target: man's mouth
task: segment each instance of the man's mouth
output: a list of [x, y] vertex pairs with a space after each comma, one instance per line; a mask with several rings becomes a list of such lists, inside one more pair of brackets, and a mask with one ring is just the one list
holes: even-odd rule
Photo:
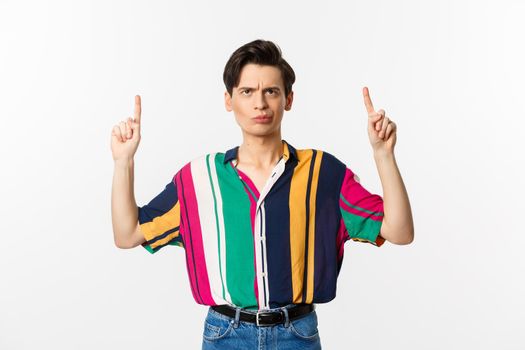
[[259, 115], [252, 119], [259, 121], [269, 120], [273, 118], [272, 117], [268, 115]]

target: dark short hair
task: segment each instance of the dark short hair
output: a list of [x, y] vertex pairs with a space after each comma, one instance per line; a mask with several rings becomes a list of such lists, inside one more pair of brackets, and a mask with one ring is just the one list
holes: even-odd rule
[[262, 65], [267, 65], [276, 67], [280, 70], [285, 89], [285, 97], [292, 91], [292, 86], [295, 81], [295, 74], [292, 68], [282, 56], [280, 48], [273, 42], [265, 40], [257, 39], [238, 48], [230, 57], [225, 66], [223, 76], [223, 81], [230, 96], [232, 96], [233, 88], [238, 86], [240, 78], [240, 72], [245, 65], [251, 63]]

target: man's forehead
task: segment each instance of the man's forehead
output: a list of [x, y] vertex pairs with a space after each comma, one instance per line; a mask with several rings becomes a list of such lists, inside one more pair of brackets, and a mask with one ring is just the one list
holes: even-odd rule
[[282, 86], [283, 83], [280, 70], [277, 67], [265, 65], [264, 66], [252, 64], [246, 64], [241, 71], [241, 72], [238, 86], [257, 86], [261, 83], [264, 85], [273, 85]]

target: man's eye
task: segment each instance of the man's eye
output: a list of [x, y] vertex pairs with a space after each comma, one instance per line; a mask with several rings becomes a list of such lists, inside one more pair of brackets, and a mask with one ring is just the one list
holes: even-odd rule
[[269, 89], [268, 91], [267, 89], [267, 92], [271, 92], [271, 94], [275, 94], [275, 91], [273, 89]]
[[249, 90], [243, 90], [242, 89], [241, 94], [248, 93], [251, 91]]

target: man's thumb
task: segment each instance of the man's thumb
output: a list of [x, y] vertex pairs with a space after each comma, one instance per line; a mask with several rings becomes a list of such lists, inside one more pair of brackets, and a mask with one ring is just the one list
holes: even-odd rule
[[368, 118], [370, 119], [368, 121], [369, 126], [374, 127], [375, 127], [375, 123], [378, 121], [382, 118], [382, 115], [380, 114], [378, 114]]
[[133, 132], [133, 138], [135, 139], [139, 137], [140, 137], [140, 124], [133, 121], [131, 124], [131, 128]]

